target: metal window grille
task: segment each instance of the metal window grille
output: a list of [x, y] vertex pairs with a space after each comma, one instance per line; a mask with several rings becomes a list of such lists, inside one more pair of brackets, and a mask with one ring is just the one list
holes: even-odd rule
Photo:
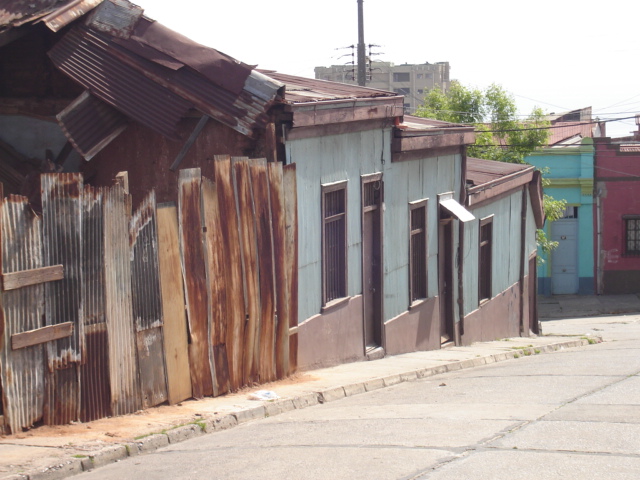
[[492, 219], [481, 220], [480, 227], [479, 258], [479, 277], [478, 281], [479, 287], [479, 299], [480, 301], [491, 298], [491, 283], [492, 277], [491, 273], [492, 261]]
[[410, 211], [410, 302], [427, 297], [427, 248], [426, 225], [426, 205], [414, 206]]
[[640, 217], [636, 217], [634, 218], [629, 218], [625, 219], [625, 235], [626, 243], [625, 254], [632, 256], [640, 256]]
[[347, 293], [346, 260], [346, 185], [341, 188], [323, 192], [323, 219], [324, 223], [323, 244], [324, 304], [338, 298], [345, 297]]

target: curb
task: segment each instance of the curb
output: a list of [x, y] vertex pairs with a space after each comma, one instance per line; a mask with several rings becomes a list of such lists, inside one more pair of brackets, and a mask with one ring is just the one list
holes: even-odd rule
[[73, 458], [41, 470], [6, 476], [1, 480], [58, 480], [91, 470], [132, 457], [153, 452], [161, 448], [200, 436], [232, 428], [243, 423], [279, 415], [288, 412], [334, 401], [402, 383], [409, 382], [441, 374], [519, 358], [523, 356], [530, 356], [603, 342], [602, 337], [592, 336], [535, 347], [517, 347], [513, 350], [445, 364], [417, 369], [336, 387], [295, 397], [271, 401], [259, 406], [176, 427], [163, 432], [149, 435], [133, 442], [108, 446], [83, 458]]

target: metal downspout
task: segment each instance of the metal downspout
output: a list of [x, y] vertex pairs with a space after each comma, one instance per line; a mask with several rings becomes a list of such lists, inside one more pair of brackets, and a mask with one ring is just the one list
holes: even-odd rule
[[[464, 270], [463, 266], [464, 262], [464, 222], [458, 220], [459, 230], [458, 252], [457, 256], [458, 260], [458, 300], [457, 298], [459, 319], [454, 330], [454, 337], [455, 345], [461, 345], [461, 338], [464, 334], [464, 295], [463, 274]], [[461, 173], [460, 204], [466, 206], [467, 195], [466, 188], [467, 154], [467, 147], [463, 145], [461, 156]]]

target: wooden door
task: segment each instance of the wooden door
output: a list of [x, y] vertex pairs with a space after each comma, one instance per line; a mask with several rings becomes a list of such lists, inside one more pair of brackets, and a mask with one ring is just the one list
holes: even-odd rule
[[365, 346], [366, 350], [371, 350], [382, 345], [382, 276], [381, 271], [382, 263], [381, 218], [382, 186], [381, 174], [363, 177], [362, 182], [362, 237], [363, 306]]
[[439, 223], [438, 251], [439, 271], [440, 322], [441, 344], [447, 343], [453, 340], [454, 320], [453, 296], [454, 292], [453, 269], [453, 221], [449, 217], [448, 219], [441, 219]]

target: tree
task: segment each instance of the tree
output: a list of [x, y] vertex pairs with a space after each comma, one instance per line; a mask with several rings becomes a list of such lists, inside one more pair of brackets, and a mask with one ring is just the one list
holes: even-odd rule
[[[424, 104], [418, 108], [417, 116], [455, 123], [472, 124], [476, 130], [476, 143], [468, 148], [468, 154], [472, 157], [514, 163], [525, 163], [524, 158], [548, 143], [550, 123], [544, 118], [544, 112], [539, 108], [534, 108], [529, 116], [522, 120], [518, 118], [514, 97], [499, 85], [493, 84], [484, 90], [468, 88], [453, 80], [448, 91], [444, 92], [439, 88], [432, 89], [426, 94]], [[543, 200], [546, 219], [551, 222], [561, 218], [566, 205], [566, 200], [556, 200], [545, 193]], [[536, 232], [536, 239], [541, 249], [548, 254], [559, 244], [547, 238], [545, 232], [541, 229]]]

